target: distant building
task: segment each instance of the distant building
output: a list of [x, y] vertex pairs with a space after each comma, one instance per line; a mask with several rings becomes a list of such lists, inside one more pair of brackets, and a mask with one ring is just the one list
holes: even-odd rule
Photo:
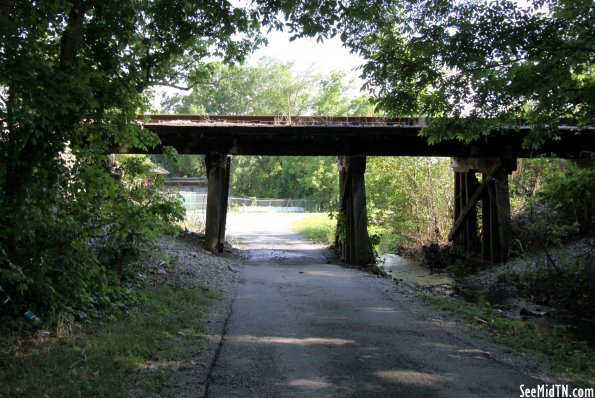
[[178, 190], [184, 201], [184, 205], [187, 210], [206, 210], [207, 182], [206, 177], [172, 177], [165, 179], [164, 183], [166, 187]]

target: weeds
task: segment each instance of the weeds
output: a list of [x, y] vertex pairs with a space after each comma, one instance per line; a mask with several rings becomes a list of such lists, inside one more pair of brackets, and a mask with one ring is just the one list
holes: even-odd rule
[[595, 378], [595, 353], [591, 347], [584, 343], [573, 341], [566, 337], [565, 329], [559, 326], [549, 330], [537, 329], [533, 323], [505, 318], [494, 313], [489, 306], [479, 307], [450, 298], [423, 295], [423, 299], [433, 307], [445, 311], [453, 313], [469, 321], [473, 328], [486, 331], [494, 341], [508, 346], [517, 351], [529, 352], [536, 358], [547, 362], [554, 373], [568, 378], [578, 386], [593, 386]]
[[326, 214], [321, 214], [305, 218], [297, 221], [292, 225], [292, 229], [314, 242], [320, 243], [331, 244], [334, 242], [335, 234], [335, 226], [333, 221]]
[[[126, 397], [132, 375], [140, 369], [147, 368], [148, 358], [163, 360], [180, 359], [197, 349], [200, 345], [202, 325], [201, 316], [213, 297], [199, 288], [175, 290], [165, 287], [146, 290], [142, 304], [131, 309], [128, 314], [115, 320], [75, 330], [63, 323], [59, 326], [65, 338], [32, 338], [27, 340], [7, 339], [0, 340], [0, 382], [2, 386], [0, 397], [27, 397], [31, 396], [70, 397], [84, 396], [107, 397]], [[156, 392], [168, 375], [168, 371], [161, 368], [151, 372], [145, 383], [146, 392]]]

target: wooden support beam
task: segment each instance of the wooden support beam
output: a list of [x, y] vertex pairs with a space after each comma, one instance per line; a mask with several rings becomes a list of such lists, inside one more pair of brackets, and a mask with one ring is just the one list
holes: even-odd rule
[[[344, 209], [343, 204], [343, 200], [345, 181], [345, 177], [346, 173], [345, 169], [342, 165], [342, 157], [338, 155], [337, 160], [337, 166], [339, 177], [339, 210], [340, 214]], [[335, 234], [335, 242], [334, 244], [335, 248], [340, 255], [340, 258], [343, 258], [342, 251], [342, 243], [340, 238], [341, 232], [341, 214], [337, 215]]]
[[367, 228], [367, 214], [365, 192], [365, 178], [366, 160], [365, 156], [339, 156], [337, 162], [340, 175], [340, 208], [343, 218], [338, 220], [336, 242], [336, 247], [340, 254], [342, 260], [350, 264], [361, 266], [367, 266], [373, 259], [372, 251]]
[[495, 203], [498, 221], [498, 241], [499, 245], [497, 254], [498, 260], [497, 262], [505, 262], [508, 256], [509, 247], [512, 235], [509, 188], [507, 173], [501, 172], [494, 177], [494, 189], [496, 194]]
[[346, 262], [350, 261], [348, 236], [350, 236], [350, 232], [348, 230], [350, 223], [348, 222], [349, 212], [347, 205], [348, 199], [347, 199], [350, 194], [347, 189], [350, 184], [350, 174], [348, 170], [349, 156], [337, 156], [337, 164], [339, 175], [339, 208], [340, 214], [338, 215], [335, 240], [335, 246], [341, 260]]
[[225, 162], [225, 167], [223, 181], [223, 188], [221, 194], [221, 211], [219, 228], [218, 251], [221, 252], [223, 251], [223, 246], [225, 242], [226, 232], [226, 226], [228, 207], [229, 201], [230, 183], [231, 165], [232, 157], [227, 155]]
[[[482, 257], [484, 261], [493, 262], [494, 257], [493, 253], [494, 239], [498, 239], [493, 234], [495, 218], [493, 216], [493, 197], [490, 193], [490, 190], [488, 186], [482, 198], [482, 233], [481, 237], [482, 243]], [[486, 182], [486, 186], [493, 185], [488, 182], [487, 176], [484, 172], [483, 177], [483, 182]]]
[[[466, 245], [465, 250], [468, 252], [475, 252], [479, 249], [478, 234], [477, 211], [477, 206], [474, 206], [471, 210], [465, 222], [466, 232]], [[464, 174], [465, 186], [465, 200], [464, 205], [466, 205], [470, 200], [473, 194], [477, 189], [480, 184], [478, 181], [474, 171], [470, 171]]]
[[503, 165], [498, 161], [492, 168], [488, 174], [484, 175], [484, 178], [481, 184], [477, 188], [472, 196], [461, 211], [458, 217], [455, 222], [451, 231], [448, 236], [449, 241], [453, 240], [455, 235], [458, 231], [461, 226], [466, 219], [471, 213], [471, 209], [474, 208], [477, 203], [482, 196], [483, 193], [487, 186], [487, 182], [493, 178]]
[[225, 185], [227, 160], [225, 155], [220, 153], [210, 153], [205, 156], [205, 160], [208, 178], [207, 205], [205, 228], [205, 248], [213, 253], [220, 253], [222, 249], [221, 234], [221, 227], [225, 225], [225, 222], [222, 223], [222, 217], [226, 215], [227, 206], [223, 207], [222, 200], [225, 189]]
[[371, 260], [370, 253], [370, 243], [367, 226], [368, 227], [365, 186], [365, 182], [366, 156], [352, 156], [350, 160], [351, 178], [351, 195], [353, 202], [352, 208], [353, 216], [353, 247], [352, 264], [360, 266], [368, 266]]

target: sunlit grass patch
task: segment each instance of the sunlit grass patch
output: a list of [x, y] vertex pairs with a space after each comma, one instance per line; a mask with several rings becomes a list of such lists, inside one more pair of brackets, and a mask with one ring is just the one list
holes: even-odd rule
[[[19, 347], [16, 341], [3, 341], [0, 359], [0, 397], [79, 397], [126, 397], [133, 373], [145, 367], [150, 357], [154, 362], [156, 353], [159, 360], [178, 359], [200, 347], [202, 324], [202, 315], [214, 296], [203, 291], [201, 287], [175, 291], [166, 287], [145, 290], [145, 300], [126, 315], [116, 320], [85, 327], [64, 338], [56, 339], [45, 338], [26, 341]], [[146, 388], [155, 392], [168, 373], [167, 369], [151, 372]]]
[[334, 242], [335, 234], [335, 221], [330, 219], [328, 215], [321, 214], [319, 215], [315, 215], [297, 221], [293, 223], [292, 228], [294, 231], [302, 235], [313, 242], [320, 243], [331, 244]]

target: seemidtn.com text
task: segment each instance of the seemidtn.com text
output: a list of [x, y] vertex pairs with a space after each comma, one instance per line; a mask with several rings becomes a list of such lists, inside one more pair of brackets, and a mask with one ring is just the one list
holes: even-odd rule
[[569, 385], [557, 384], [550, 385], [546, 384], [541, 384], [534, 387], [526, 387], [524, 384], [520, 386], [520, 397], [523, 398], [595, 398], [595, 393], [593, 388], [571, 388]]

